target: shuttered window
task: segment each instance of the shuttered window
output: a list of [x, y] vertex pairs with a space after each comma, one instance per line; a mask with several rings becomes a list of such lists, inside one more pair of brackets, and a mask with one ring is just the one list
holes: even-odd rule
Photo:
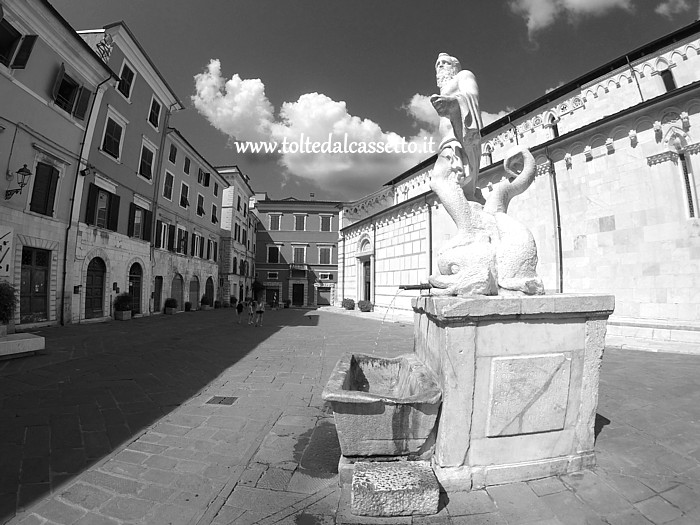
[[53, 216], [55, 197], [59, 174], [58, 170], [52, 166], [41, 162], [37, 165], [30, 206], [30, 210], [34, 212], [49, 216]]
[[117, 232], [118, 224], [120, 197], [105, 190], [99, 187], [94, 184], [90, 184], [86, 208], [85, 219], [86, 224], [108, 229]]

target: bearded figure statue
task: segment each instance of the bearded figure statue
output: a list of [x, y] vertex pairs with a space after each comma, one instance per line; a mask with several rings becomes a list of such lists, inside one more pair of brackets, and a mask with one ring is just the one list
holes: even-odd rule
[[536, 272], [537, 251], [533, 236], [526, 227], [507, 214], [508, 204], [512, 198], [526, 190], [534, 179], [536, 167], [534, 159], [527, 148], [517, 148], [509, 153], [504, 162], [504, 168], [509, 176], [493, 186], [483, 205], [478, 201], [481, 194], [476, 186], [481, 152], [481, 122], [478, 87], [474, 76], [470, 71], [462, 70], [459, 61], [442, 52], [435, 63], [437, 82], [440, 93], [429, 98], [440, 118], [439, 131], [441, 137], [437, 160], [433, 169], [430, 185], [457, 226], [457, 234], [445, 243], [437, 257], [438, 273], [429, 277], [435, 295], [532, 295], [544, 293], [544, 287]]

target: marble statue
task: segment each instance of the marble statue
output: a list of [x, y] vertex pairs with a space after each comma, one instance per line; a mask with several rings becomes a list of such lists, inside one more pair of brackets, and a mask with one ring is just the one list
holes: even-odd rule
[[435, 295], [535, 295], [544, 293], [544, 287], [536, 272], [537, 252], [534, 239], [529, 229], [506, 213], [510, 200], [525, 191], [534, 179], [536, 167], [531, 153], [525, 148], [516, 148], [509, 153], [504, 161], [504, 168], [509, 176], [493, 186], [483, 205], [479, 202], [480, 192], [476, 186], [481, 152], [480, 133], [481, 123], [478, 88], [475, 77], [470, 71], [462, 70], [459, 61], [442, 52], [436, 62], [436, 76], [440, 93], [430, 97], [431, 103], [440, 117], [439, 132], [441, 136], [437, 160], [433, 169], [430, 185], [457, 226], [457, 234], [445, 243], [437, 257], [438, 273], [429, 277]]

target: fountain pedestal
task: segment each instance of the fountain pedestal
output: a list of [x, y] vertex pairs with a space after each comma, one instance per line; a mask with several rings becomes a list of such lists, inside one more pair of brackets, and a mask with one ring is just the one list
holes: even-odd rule
[[417, 357], [433, 371], [443, 392], [433, 467], [443, 487], [448, 490], [469, 490], [491, 485], [534, 479], [577, 471], [595, 465], [594, 430], [598, 397], [599, 373], [603, 354], [607, 319], [614, 309], [614, 295], [557, 294], [551, 295], [507, 297], [501, 296], [468, 298], [425, 296], [414, 299], [414, 350]]

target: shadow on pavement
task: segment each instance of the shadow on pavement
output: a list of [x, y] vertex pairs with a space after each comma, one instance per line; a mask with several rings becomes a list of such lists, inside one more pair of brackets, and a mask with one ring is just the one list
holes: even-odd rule
[[133, 319], [127, 322], [113, 322], [52, 327], [35, 332], [46, 338], [46, 350], [38, 355], [0, 362], [0, 523], [5, 523], [16, 513], [103, 458], [193, 396], [271, 335], [286, 326], [316, 326], [319, 318], [308, 310], [287, 309], [266, 311], [263, 327], [237, 324], [235, 309], [218, 309], [213, 311], [184, 312], [174, 316], [158, 315]]

